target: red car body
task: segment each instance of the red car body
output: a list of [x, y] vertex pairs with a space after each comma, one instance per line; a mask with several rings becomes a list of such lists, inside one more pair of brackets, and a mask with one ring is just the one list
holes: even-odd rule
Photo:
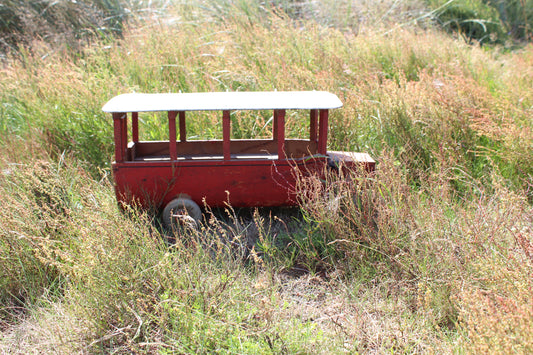
[[[112, 114], [114, 122], [115, 160], [112, 164], [117, 198], [120, 202], [161, 209], [178, 197], [186, 197], [201, 207], [205, 203], [212, 207], [224, 206], [228, 202], [235, 207], [296, 205], [295, 186], [297, 174], [322, 173], [328, 164], [341, 162], [345, 166], [362, 166], [369, 171], [374, 170], [375, 162], [368, 154], [348, 152], [327, 152], [328, 111], [343, 106], [335, 94], [317, 91], [275, 92], [238, 92], [151, 94], [130, 94], [120, 95], [110, 100], [102, 109]], [[273, 130], [271, 139], [257, 139], [241, 140], [231, 139], [231, 112], [242, 110], [267, 110], [273, 113]], [[188, 140], [186, 132], [186, 113], [191, 111], [220, 111], [222, 115], [223, 140]], [[169, 141], [139, 141], [139, 112], [150, 112], [168, 111]], [[285, 118], [287, 110], [309, 110], [309, 137], [305, 139], [285, 139]], [[130, 135], [128, 128], [131, 123]]]

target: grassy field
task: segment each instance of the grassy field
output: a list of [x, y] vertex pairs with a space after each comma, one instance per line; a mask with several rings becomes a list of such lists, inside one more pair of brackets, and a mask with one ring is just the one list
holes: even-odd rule
[[[422, 1], [270, 1], [176, 1], [162, 11], [132, 11], [119, 36], [88, 36], [78, 47], [37, 37], [3, 56], [0, 78], [0, 353], [277, 353], [532, 353], [533, 347], [533, 55], [532, 44], [482, 46], [437, 29], [430, 20], [433, 9]], [[329, 175], [325, 194], [321, 181], [311, 178], [299, 180], [302, 195], [300, 209], [212, 211], [198, 231], [179, 231], [174, 245], [168, 246], [157, 218], [132, 209], [122, 213], [117, 207], [109, 169], [113, 151], [111, 119], [100, 110], [104, 103], [116, 94], [130, 92], [256, 91], [257, 90], [328, 90], [338, 95], [345, 105], [331, 114], [329, 149], [369, 152], [379, 163], [372, 177], [354, 171], [349, 179]], [[187, 128], [197, 137], [216, 137], [221, 134], [210, 116], [193, 121]], [[144, 117], [144, 139], [164, 138], [165, 120], [156, 115]], [[256, 136], [265, 122], [244, 118], [234, 132], [237, 137]], [[289, 124], [288, 135], [296, 135], [303, 129], [301, 120]]]

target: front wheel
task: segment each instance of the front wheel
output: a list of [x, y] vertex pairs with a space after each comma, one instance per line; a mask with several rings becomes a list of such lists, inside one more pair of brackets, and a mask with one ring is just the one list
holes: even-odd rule
[[162, 214], [163, 223], [167, 228], [172, 229], [173, 226], [178, 225], [187, 225], [196, 227], [198, 222], [200, 222], [202, 218], [202, 212], [199, 206], [195, 202], [188, 198], [179, 197], [169, 202], [165, 207]]

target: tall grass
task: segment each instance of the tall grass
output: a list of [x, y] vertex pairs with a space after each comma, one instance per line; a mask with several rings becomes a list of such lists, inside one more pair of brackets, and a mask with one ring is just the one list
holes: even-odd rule
[[[450, 187], [451, 173], [444, 171], [431, 177], [415, 190], [409, 185], [405, 175], [389, 156], [382, 156], [380, 168], [370, 179], [359, 173], [339, 178], [336, 174], [329, 177], [324, 190], [320, 181], [312, 177], [301, 181], [303, 212], [308, 222], [308, 228], [294, 253], [298, 253], [301, 262], [312, 266], [341, 268], [347, 273], [369, 280], [384, 276], [403, 281], [404, 287], [412, 289], [417, 307], [437, 329], [453, 329], [458, 324], [465, 325], [470, 338], [465, 345], [478, 351], [497, 348], [503, 353], [511, 351], [527, 352], [532, 346], [527, 334], [532, 319], [528, 311], [531, 295], [531, 207], [523, 196], [506, 189], [498, 177], [495, 182], [495, 191], [489, 191], [482, 183], [471, 180], [471, 190], [467, 197], [459, 200], [454, 199]], [[504, 322], [501, 327], [494, 328], [493, 318], [485, 313], [487, 303], [495, 313], [494, 318]], [[516, 318], [510, 319], [505, 314], [511, 311], [508, 306], [516, 310]], [[515, 334], [516, 341], [509, 341], [508, 332]], [[511, 329], [510, 322], [516, 322], [516, 328]]]
[[54, 47], [66, 46], [77, 49], [92, 38], [120, 35], [123, 29], [123, 25], [126, 21], [156, 14], [160, 16], [168, 5], [168, 1], [116, 0], [88, 0], [72, 1], [62, 0], [58, 1], [38, 0], [27, 1], [19, 0], [4, 0], [0, 6], [0, 52], [12, 50], [17, 50], [19, 46], [28, 46], [37, 38], [49, 43], [55, 43]]
[[[345, 126], [332, 135], [331, 147], [347, 149], [364, 149], [379, 153], [385, 147], [391, 148], [399, 155], [412, 154], [414, 167], [407, 167], [414, 175], [437, 163], [437, 159], [458, 161], [462, 170], [478, 179], [483, 173], [489, 159], [515, 184], [526, 187], [532, 169], [527, 162], [530, 137], [528, 133], [531, 98], [526, 88], [530, 79], [527, 54], [519, 59], [510, 55], [484, 53], [478, 49], [459, 45], [443, 35], [432, 33], [417, 35], [402, 30], [383, 37], [379, 33], [370, 33], [363, 38], [320, 27], [311, 23], [299, 30], [284, 25], [289, 19], [272, 15], [261, 25], [246, 23], [248, 15], [237, 10], [222, 23], [210, 20], [210, 8], [192, 23], [188, 20], [178, 26], [143, 27], [130, 33], [119, 45], [89, 49], [79, 56], [65, 60], [41, 60], [42, 53], [26, 53], [23, 59], [2, 72], [4, 113], [1, 125], [6, 137], [13, 134], [27, 135], [31, 126], [40, 127], [54, 151], [72, 150], [81, 158], [105, 167], [111, 150], [111, 127], [100, 109], [101, 104], [114, 94], [132, 91], [157, 92], [239, 90], [294, 90], [323, 89], [338, 93], [346, 107], [333, 114], [333, 127]], [[201, 128], [192, 124], [191, 133], [200, 135]], [[193, 16], [188, 6], [185, 16]], [[414, 45], [415, 41], [424, 43], [425, 47]], [[20, 101], [25, 96], [33, 99]], [[55, 70], [42, 70], [45, 66]]]
[[430, 26], [432, 22], [437, 22], [445, 29], [458, 33], [469, 41], [476, 41], [480, 43], [503, 43], [511, 39], [526, 41], [530, 40], [533, 14], [530, 0], [500, 1], [501, 0], [483, 1], [404, 0], [400, 1], [390, 0], [375, 2], [365, 0], [355, 1], [339, 1], [273, 0], [265, 2], [247, 0], [243, 1], [212, 1], [206, 2], [161, 0], [148, 2], [140, 0], [118, 0], [108, 1], [94, 0], [72, 1], [32, 1], [6, 0], [0, 6], [0, 52], [15, 50], [20, 46], [31, 46], [34, 38], [39, 38], [49, 43], [55, 43], [54, 47], [63, 46], [76, 49], [85, 44], [94, 37], [121, 36], [124, 22], [148, 18], [166, 18], [170, 6], [180, 6], [184, 11], [180, 14], [186, 17], [207, 11], [211, 17], [222, 19], [235, 13], [234, 8], [248, 16], [252, 22], [261, 21], [265, 12], [274, 9], [299, 21], [313, 20], [322, 25], [357, 32], [366, 31], [366, 29], [402, 27], [407, 24]]
[[469, 42], [474, 41], [481, 43], [497, 43], [502, 44], [510, 40], [531, 41], [531, 34], [533, 7], [533, 3], [529, 0], [513, 0], [509, 1], [497, 0], [482, 1], [478, 0], [460, 1], [429, 0], [425, 1], [434, 9], [437, 21], [446, 29], [457, 33]]
[[[2, 351], [74, 352], [143, 351], [198, 352], [296, 352], [336, 346], [308, 321], [286, 321], [283, 317], [285, 300], [268, 279], [268, 273], [257, 280], [255, 274], [264, 267], [259, 259], [246, 268], [241, 253], [245, 229], [251, 229], [250, 225], [224, 224], [213, 217], [198, 231], [184, 231], [170, 248], [149, 217], [130, 210], [126, 215], [117, 209], [110, 184], [105, 180], [98, 182], [93, 180], [71, 160], [67, 158], [58, 164], [40, 162], [11, 166], [9, 173], [4, 173], [0, 188], [6, 198], [1, 210], [1, 227], [2, 235], [0, 247], [2, 267], [2, 329], [15, 322], [25, 327], [22, 340], [16, 331], [5, 336], [13, 340], [2, 344]], [[67, 332], [47, 333], [48, 338], [39, 338], [39, 334], [32, 331], [31, 313], [54, 319], [50, 327], [41, 324], [37, 331], [66, 328]], [[264, 224], [257, 215], [254, 222], [262, 240], [268, 238], [258, 226]]]
[[[8, 59], [0, 72], [0, 193], [4, 199], [0, 207], [0, 284], [2, 351], [228, 353], [435, 352], [531, 352], [531, 261], [532, 111], [533, 53], [531, 45], [513, 52], [469, 46], [431, 28], [414, 27], [414, 2], [383, 2], [383, 7], [349, 6], [352, 2], [270, 2], [188, 1], [177, 4], [167, 16], [124, 28], [122, 39], [95, 41], [76, 53], [36, 41]], [[101, 106], [114, 95], [126, 92], [273, 90], [327, 90], [338, 94], [345, 106], [332, 112], [329, 149], [367, 151], [379, 161], [376, 173], [346, 172], [341, 178], [331, 174], [324, 182], [312, 178], [300, 180], [301, 211], [291, 214], [247, 213], [230, 209], [208, 215], [199, 230], [179, 230], [171, 235], [160, 229], [157, 218], [129, 208], [122, 213], [116, 205], [108, 171], [113, 152], [111, 118], [101, 112]], [[252, 137], [271, 117], [246, 113], [235, 118], [234, 136]], [[191, 136], [208, 137], [219, 135], [220, 117], [197, 115], [188, 122]], [[144, 138], [165, 139], [164, 115], [142, 115]], [[305, 131], [304, 117], [290, 116], [288, 136]], [[376, 17], [362, 24], [350, 16], [357, 12]]]

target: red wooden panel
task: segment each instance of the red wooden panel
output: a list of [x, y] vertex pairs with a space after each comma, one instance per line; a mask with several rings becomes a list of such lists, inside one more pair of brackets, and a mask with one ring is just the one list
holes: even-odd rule
[[173, 160], [177, 160], [176, 131], [176, 120], [177, 112], [175, 111], [169, 111], [168, 113], [169, 129], [169, 148], [170, 160], [175, 161]]
[[230, 111], [225, 110], [224, 112], [223, 110], [223, 155], [225, 160], [229, 160], [231, 158], [230, 143], [231, 131]]
[[156, 162], [127, 162], [112, 165], [116, 184], [116, 191], [118, 200], [130, 204], [135, 201], [148, 208], [153, 207], [160, 208], [180, 194], [188, 195], [194, 201], [202, 207], [204, 197], [207, 204], [212, 207], [223, 207], [225, 202], [229, 201], [233, 207], [243, 207], [297, 205], [295, 188], [297, 172], [306, 174], [323, 172], [326, 162], [325, 158], [317, 159], [304, 159], [280, 162], [275, 162], [264, 160], [249, 160], [245, 161], [231, 160], [218, 161]]
[[321, 154], [325, 155], [327, 152], [327, 145], [328, 123], [328, 110], [320, 110], [319, 113], [319, 126], [318, 149], [318, 153]]

